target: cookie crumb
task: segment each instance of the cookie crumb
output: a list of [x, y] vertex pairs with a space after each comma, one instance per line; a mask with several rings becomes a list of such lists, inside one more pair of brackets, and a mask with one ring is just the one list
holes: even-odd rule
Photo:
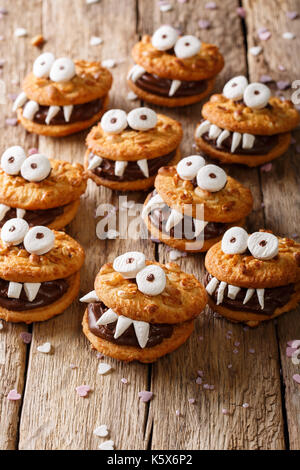
[[45, 39], [44, 39], [43, 35], [40, 34], [35, 36], [31, 39], [31, 44], [36, 47], [40, 47], [45, 43]]

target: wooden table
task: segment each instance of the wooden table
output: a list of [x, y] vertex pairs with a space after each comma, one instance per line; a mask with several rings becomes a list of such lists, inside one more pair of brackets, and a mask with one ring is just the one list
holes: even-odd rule
[[[0, 449], [96, 449], [103, 440], [93, 435], [94, 427], [107, 423], [117, 449], [300, 449], [300, 387], [291, 377], [300, 370], [286, 355], [287, 341], [300, 338], [299, 311], [294, 311], [251, 331], [217, 317], [207, 310], [196, 323], [196, 330], [188, 342], [176, 352], [152, 365], [124, 364], [107, 358], [114, 370], [108, 377], [97, 374], [98, 359], [81, 332], [82, 304], [75, 302], [64, 314], [46, 322], [30, 326], [6, 324], [0, 332]], [[299, 78], [300, 19], [290, 21], [285, 13], [299, 8], [298, 0], [246, 0], [241, 3], [247, 13], [244, 21], [235, 11], [240, 2], [233, 0], [217, 0], [218, 9], [212, 10], [204, 9], [205, 1], [189, 0], [185, 3], [170, 0], [173, 10], [161, 13], [158, 2], [146, 0], [104, 0], [88, 6], [84, 0], [2, 0], [1, 5], [10, 12], [1, 19], [0, 59], [5, 59], [2, 76], [9, 93], [18, 93], [20, 81], [30, 69], [39, 51], [30, 44], [30, 38], [42, 32], [47, 41], [43, 50], [82, 59], [116, 59], [120, 61], [113, 71], [114, 79], [110, 106], [128, 109], [141, 104], [127, 100], [126, 71], [131, 63], [130, 50], [143, 33], [152, 33], [160, 24], [171, 23], [189, 34], [197, 33], [203, 40], [217, 44], [225, 57], [226, 64], [215, 89], [220, 91], [225, 81], [238, 74], [247, 74], [252, 82], [267, 74], [275, 80], [294, 80]], [[233, 167], [226, 169], [252, 189], [256, 206], [249, 218], [249, 231], [265, 227], [281, 235], [294, 236], [299, 228], [299, 159], [294, 146], [287, 155], [273, 162], [271, 171]], [[90, 181], [76, 219], [68, 229], [70, 234], [81, 242], [86, 251], [86, 262], [82, 273], [81, 294], [92, 290], [94, 277], [101, 265], [123, 252], [133, 249], [141, 250], [149, 257], [163, 262], [169, 259], [169, 252], [163, 244], [156, 245], [148, 240], [116, 240], [100, 241], [95, 235], [95, 208], [102, 202], [117, 204], [118, 196], [109, 190], [97, 187]], [[34, 147], [54, 158], [83, 162], [85, 134], [78, 134], [61, 140], [27, 135], [21, 126], [14, 127], [6, 125], [6, 118], [12, 117], [11, 102], [1, 106], [1, 152], [10, 145], [22, 145], [27, 149]], [[184, 131], [183, 156], [193, 153], [193, 133], [200, 116], [201, 104], [182, 109], [162, 111], [182, 121]], [[177, 260], [185, 270], [203, 279], [203, 254]], [[88, 384], [93, 389], [87, 398], [80, 398], [74, 389], [81, 384]], [[151, 390], [155, 397], [147, 404], [139, 402], [138, 392], [142, 390]], [[47, 341], [53, 345], [53, 354], [48, 355], [37, 352], [37, 346]], [[263, 41], [258, 38], [257, 29], [267, 27], [273, 33], [270, 39]], [[23, 395], [21, 400], [12, 403], [6, 398], [9, 391], [15, 388]], [[195, 383], [198, 369], [204, 372], [203, 383], [214, 385], [213, 391]], [[32, 331], [32, 343], [26, 346], [19, 337], [22, 331]], [[88, 44], [92, 35], [103, 37], [103, 44], [94, 48]], [[28, 38], [16, 38], [13, 31], [18, 27], [27, 28]], [[211, 20], [211, 29], [199, 30], [198, 19]], [[248, 52], [253, 45], [262, 45], [263, 52], [255, 57]], [[128, 194], [128, 200], [143, 202], [145, 194]], [[293, 31], [297, 37], [291, 41], [281, 38], [284, 31]], [[290, 97], [293, 90], [289, 89], [284, 94]], [[196, 398], [195, 404], [188, 403], [190, 398]], [[129, 379], [127, 384], [121, 383], [121, 378]], [[279, 71], [278, 65], [284, 66], [286, 71]]]

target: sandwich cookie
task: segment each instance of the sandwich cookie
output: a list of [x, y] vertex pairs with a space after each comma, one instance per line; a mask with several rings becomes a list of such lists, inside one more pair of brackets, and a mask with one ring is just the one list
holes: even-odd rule
[[205, 103], [202, 109], [203, 120], [196, 126], [195, 139], [200, 150], [210, 157], [225, 163], [237, 163], [246, 165], [250, 167], [254, 167], [270, 161], [282, 155], [289, 148], [291, 137], [290, 131], [299, 124], [299, 115], [292, 102], [271, 96], [270, 90], [266, 85], [259, 83], [253, 83], [249, 84], [247, 78], [243, 76], [237, 76], [228, 81], [223, 90], [223, 94], [212, 95], [209, 102]]
[[193, 275], [182, 272], [179, 266], [175, 263], [163, 264], [146, 260], [144, 254], [139, 252], [128, 252], [116, 258], [113, 263], [105, 264], [96, 277], [95, 284], [95, 289], [80, 299], [88, 304], [83, 319], [83, 332], [91, 343], [93, 348], [106, 355], [127, 362], [135, 360], [146, 363], [153, 362], [160, 357], [173, 351], [183, 344], [192, 333], [195, 319], [205, 307], [207, 300], [205, 289]]
[[13, 106], [13, 111], [17, 111], [18, 118], [27, 131], [47, 136], [60, 137], [75, 133], [87, 128], [100, 119], [108, 104], [108, 93], [112, 83], [112, 74], [98, 62], [90, 62], [82, 60], [74, 61], [67, 57], [56, 58], [52, 53], [47, 52], [42, 54], [35, 60], [32, 72], [25, 77], [22, 86], [23, 90], [16, 99]]
[[175, 166], [161, 168], [155, 180], [155, 189], [145, 200], [142, 217], [152, 236], [172, 247], [179, 250], [193, 252], [201, 252], [206, 251], [219, 240], [227, 229], [233, 225], [243, 225], [245, 218], [252, 209], [253, 201], [251, 191], [236, 180], [227, 175], [222, 168], [211, 164], [206, 164], [205, 159], [199, 155], [192, 155], [183, 159]]
[[177, 163], [180, 158], [179, 144], [182, 138], [182, 128], [180, 123], [164, 115], [155, 113], [152, 109], [142, 107], [134, 109], [128, 113], [120, 109], [113, 109], [106, 112], [97, 126], [93, 127], [86, 139], [87, 149], [85, 156], [85, 166], [90, 177], [99, 185], [103, 185], [115, 190], [125, 191], [136, 190], [144, 190], [152, 186], [159, 167]]
[[207, 272], [205, 282], [211, 308], [215, 311], [234, 322], [243, 322], [252, 327], [257, 326], [260, 322], [274, 318], [295, 308], [300, 300], [300, 244], [288, 238], [280, 238], [269, 232], [263, 231], [255, 232], [250, 235], [241, 227], [232, 227], [224, 235], [221, 241], [214, 245], [206, 254], [205, 265]]
[[129, 71], [127, 79], [129, 87], [143, 100], [161, 106], [173, 107], [189, 105], [200, 101], [212, 91], [216, 75], [221, 71], [224, 65], [224, 60], [217, 47], [213, 45], [201, 42], [195, 35], [179, 35], [179, 31], [168, 25], [163, 25], [151, 37], [147, 35], [133, 47], [132, 54], [135, 64]]
[[84, 252], [80, 244], [63, 232], [57, 232], [43, 226], [37, 226], [30, 228], [27, 222], [19, 217], [7, 221], [1, 229], [0, 240], [0, 318], [12, 322], [20, 322], [31, 323], [37, 321], [43, 321], [61, 313], [69, 306], [78, 294], [80, 283], [80, 276], [79, 271], [84, 261]]
[[80, 203], [80, 197], [86, 190], [87, 179], [82, 165], [51, 159], [44, 155], [38, 153], [28, 156], [21, 146], [13, 146], [5, 150], [1, 157], [0, 170], [0, 228], [9, 220], [15, 218], [24, 219], [30, 227], [37, 225], [43, 225], [56, 230], [60, 230], [70, 223], [76, 214]]

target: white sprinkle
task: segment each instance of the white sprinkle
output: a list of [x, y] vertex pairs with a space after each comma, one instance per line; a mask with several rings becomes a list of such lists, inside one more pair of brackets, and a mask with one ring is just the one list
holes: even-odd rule
[[250, 54], [254, 56], [258, 56], [262, 51], [262, 47], [260, 46], [254, 46], [249, 49]]
[[90, 45], [93, 46], [97, 46], [103, 43], [103, 39], [101, 37], [93, 36], [92, 36], [90, 40]]
[[248, 408], [249, 406], [249, 404], [247, 403], [243, 403], [242, 407], [243, 405], [243, 408]]
[[114, 68], [116, 65], [116, 61], [112, 59], [108, 59], [103, 61], [102, 60], [101, 64], [103, 67], [110, 68]]
[[284, 39], [291, 40], [295, 38], [296, 37], [294, 33], [290, 32], [285, 32], [282, 34], [282, 38]]
[[107, 437], [109, 433], [109, 429], [108, 429], [107, 425], [103, 424], [99, 426], [93, 431], [93, 434], [99, 437]]
[[110, 440], [106, 441], [100, 444], [98, 448], [101, 450], [114, 450], [114, 441]]
[[121, 381], [121, 383], [126, 384], [128, 383], [128, 379], [124, 378], [122, 378]]
[[99, 3], [100, 0], [86, 0], [86, 4], [92, 4]]
[[112, 369], [111, 365], [103, 362], [100, 362], [98, 366], [98, 374], [103, 375], [104, 375], [112, 371]]
[[17, 37], [23, 37], [27, 36], [27, 30], [24, 28], [16, 28], [15, 32], [14, 30], [14, 35]]
[[1, 331], [4, 327], [3, 323], [4, 322], [0, 321], [0, 329]]
[[164, 4], [160, 5], [160, 11], [163, 12], [167, 12], [172, 10], [173, 8], [171, 4]]
[[175, 410], [176, 416], [180, 416], [181, 415], [180, 410], [176, 410], [176, 412]]
[[133, 101], [137, 99], [138, 97], [138, 95], [132, 91], [130, 91], [129, 93], [128, 91], [127, 98], [128, 100]]
[[52, 347], [50, 342], [45, 342], [44, 344], [37, 347], [37, 350], [42, 353], [47, 354], [49, 354], [51, 351], [51, 347]]

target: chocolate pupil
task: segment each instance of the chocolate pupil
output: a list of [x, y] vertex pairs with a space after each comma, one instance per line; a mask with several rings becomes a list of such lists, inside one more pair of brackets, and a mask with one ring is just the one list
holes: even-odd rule
[[9, 232], [11, 232], [15, 231], [16, 227], [15, 229], [15, 226], [11, 226], [9, 229]]
[[255, 90], [254, 93], [255, 95], [259, 95], [260, 94], [259, 90]]
[[233, 83], [232, 86], [232, 88], [237, 86], [237, 83]]
[[191, 166], [192, 164], [192, 162], [188, 161], [186, 164], [186, 166]]
[[36, 169], [37, 168], [37, 164], [36, 163], [32, 163], [31, 166], [32, 169]]
[[190, 44], [191, 43], [187, 42], [186, 41], [185, 46], [190, 46]]
[[267, 242], [264, 240], [263, 240], [258, 244], [263, 247], [266, 246]]
[[9, 163], [13, 163], [15, 159], [14, 158], [12, 155], [8, 160]]
[[130, 264], [135, 260], [132, 258], [128, 258], [126, 261], [126, 263]]
[[44, 238], [44, 234], [39, 232], [36, 234], [36, 239], [40, 239]]
[[60, 70], [64, 70], [64, 66], [60, 66]]
[[112, 125], [113, 124], [117, 122], [117, 119], [116, 118], [112, 118], [111, 121]]
[[44, 61], [39, 64], [42, 65], [42, 66], [46, 64], [45, 63]]
[[165, 34], [163, 34], [162, 37], [164, 39], [168, 36]]
[[231, 243], [235, 243], [236, 242], [236, 238], [234, 237], [233, 236], [230, 240]]
[[210, 173], [209, 176], [209, 177], [213, 179], [217, 177], [216, 176], [214, 173]]
[[146, 281], [153, 282], [155, 278], [153, 274], [149, 274], [146, 279], [148, 280]]
[[141, 115], [140, 118], [142, 120], [147, 120], [147, 116], [145, 115]]

